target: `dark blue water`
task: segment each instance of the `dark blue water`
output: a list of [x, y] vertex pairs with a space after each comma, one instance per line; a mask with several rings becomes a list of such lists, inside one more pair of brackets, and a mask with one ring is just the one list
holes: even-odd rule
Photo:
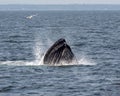
[[[42, 12], [36, 11], [32, 12], [28, 11], [1, 11], [0, 14], [0, 96], [120, 96], [120, 11], [60, 11], [40, 11]], [[50, 46], [57, 40], [62, 37], [66, 39], [67, 42], [71, 47], [78, 60], [78, 64], [72, 64], [72, 66], [66, 65], [68, 66], [45, 66], [41, 61], [43, 55]]]

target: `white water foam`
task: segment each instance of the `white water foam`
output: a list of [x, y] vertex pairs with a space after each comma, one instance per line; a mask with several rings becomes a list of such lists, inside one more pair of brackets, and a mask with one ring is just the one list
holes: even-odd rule
[[83, 57], [79, 59], [78, 62], [79, 65], [96, 65], [95, 61], [92, 60], [84, 56], [81, 56]]
[[[0, 61], [0, 65], [9, 65], [22, 66], [37, 66], [44, 65], [42, 61], [43, 60], [43, 56], [40, 60], [39, 62], [39, 60], [31, 61]], [[74, 64], [74, 62], [69, 64], [65, 63], [60, 64], [56, 64], [53, 66], [63, 66], [76, 65], [96, 65], [96, 63], [91, 60], [85, 59], [87, 58], [83, 58], [79, 60], [78, 59], [78, 63], [75, 62]]]
[[[35, 60], [33, 61], [1, 61], [0, 64], [1, 65], [5, 64], [3, 65], [8, 65], [23, 66], [37, 66], [44, 65], [43, 62], [44, 55], [45, 49], [44, 51], [44, 46], [40, 46], [44, 44], [40, 42], [39, 42], [38, 41], [35, 45], [34, 50]], [[84, 55], [82, 56], [78, 56], [75, 54], [77, 57], [76, 56], [76, 61], [69, 64], [63, 62], [62, 64], [56, 64], [53, 66], [62, 66], [77, 65], [96, 65], [96, 63], [92, 60], [88, 58], [88, 57]], [[50, 44], [53, 42], [52, 41], [48, 39], [48, 43], [47, 44], [51, 43]]]
[[[96, 65], [96, 63], [92, 60], [89, 58], [87, 57], [89, 56], [81, 55], [83, 56], [78, 56], [75, 54], [77, 56], [75, 61], [73, 61], [73, 62], [68, 64], [63, 62], [62, 64], [56, 64], [53, 66], [63, 66], [66, 65], [64, 66], [75, 65]], [[46, 53], [43, 53], [47, 51], [43, 50], [44, 48], [44, 46], [40, 46], [44, 44], [41, 42], [37, 42], [35, 47], [34, 51], [36, 58], [35, 62], [34, 60], [35, 63], [33, 64], [38, 65], [44, 65], [43, 62], [44, 54]], [[49, 39], [47, 39], [47, 44], [50, 45], [48, 44], [53, 44], [53, 42]]]
[[[39, 55], [36, 60], [32, 61], [2, 61], [1, 60], [0, 65], [9, 65], [22, 66], [37, 66], [44, 65], [43, 62], [43, 57], [45, 56], [40, 57], [42, 56]], [[81, 58], [77, 60], [77, 64], [76, 61], [69, 64], [63, 62], [62, 64], [56, 64], [52, 66], [65, 66], [78, 65], [96, 65], [96, 63], [94, 61], [84, 57]], [[37, 52], [37, 54], [38, 54], [38, 53]]]

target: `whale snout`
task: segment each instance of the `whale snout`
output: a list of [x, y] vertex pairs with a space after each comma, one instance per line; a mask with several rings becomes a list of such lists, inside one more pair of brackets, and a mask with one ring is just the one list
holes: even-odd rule
[[70, 47], [66, 42], [64, 38], [62, 38], [60, 39], [53, 44], [48, 50], [45, 55], [43, 61], [44, 64], [54, 64], [52, 65], [57, 64], [62, 64], [60, 63], [64, 61], [68, 63], [69, 63], [73, 61], [74, 57], [74, 55]]

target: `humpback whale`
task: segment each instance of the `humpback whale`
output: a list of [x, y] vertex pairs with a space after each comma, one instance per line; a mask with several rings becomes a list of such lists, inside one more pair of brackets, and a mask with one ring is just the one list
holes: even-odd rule
[[55, 42], [48, 50], [44, 56], [43, 61], [44, 64], [53, 65], [61, 64], [64, 63], [68, 63], [66, 64], [72, 63], [75, 59], [75, 57], [69, 45], [67, 44], [65, 39], [63, 38], [61, 38]]

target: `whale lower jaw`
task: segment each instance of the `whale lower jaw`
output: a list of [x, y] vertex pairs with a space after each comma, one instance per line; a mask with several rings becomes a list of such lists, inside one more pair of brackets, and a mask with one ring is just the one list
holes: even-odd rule
[[65, 39], [62, 38], [60, 39], [53, 44], [48, 50], [45, 55], [43, 59], [43, 63], [49, 65], [58, 65], [56, 66], [61, 65], [66, 65], [71, 63], [75, 61], [75, 57], [70, 47], [66, 42]]

